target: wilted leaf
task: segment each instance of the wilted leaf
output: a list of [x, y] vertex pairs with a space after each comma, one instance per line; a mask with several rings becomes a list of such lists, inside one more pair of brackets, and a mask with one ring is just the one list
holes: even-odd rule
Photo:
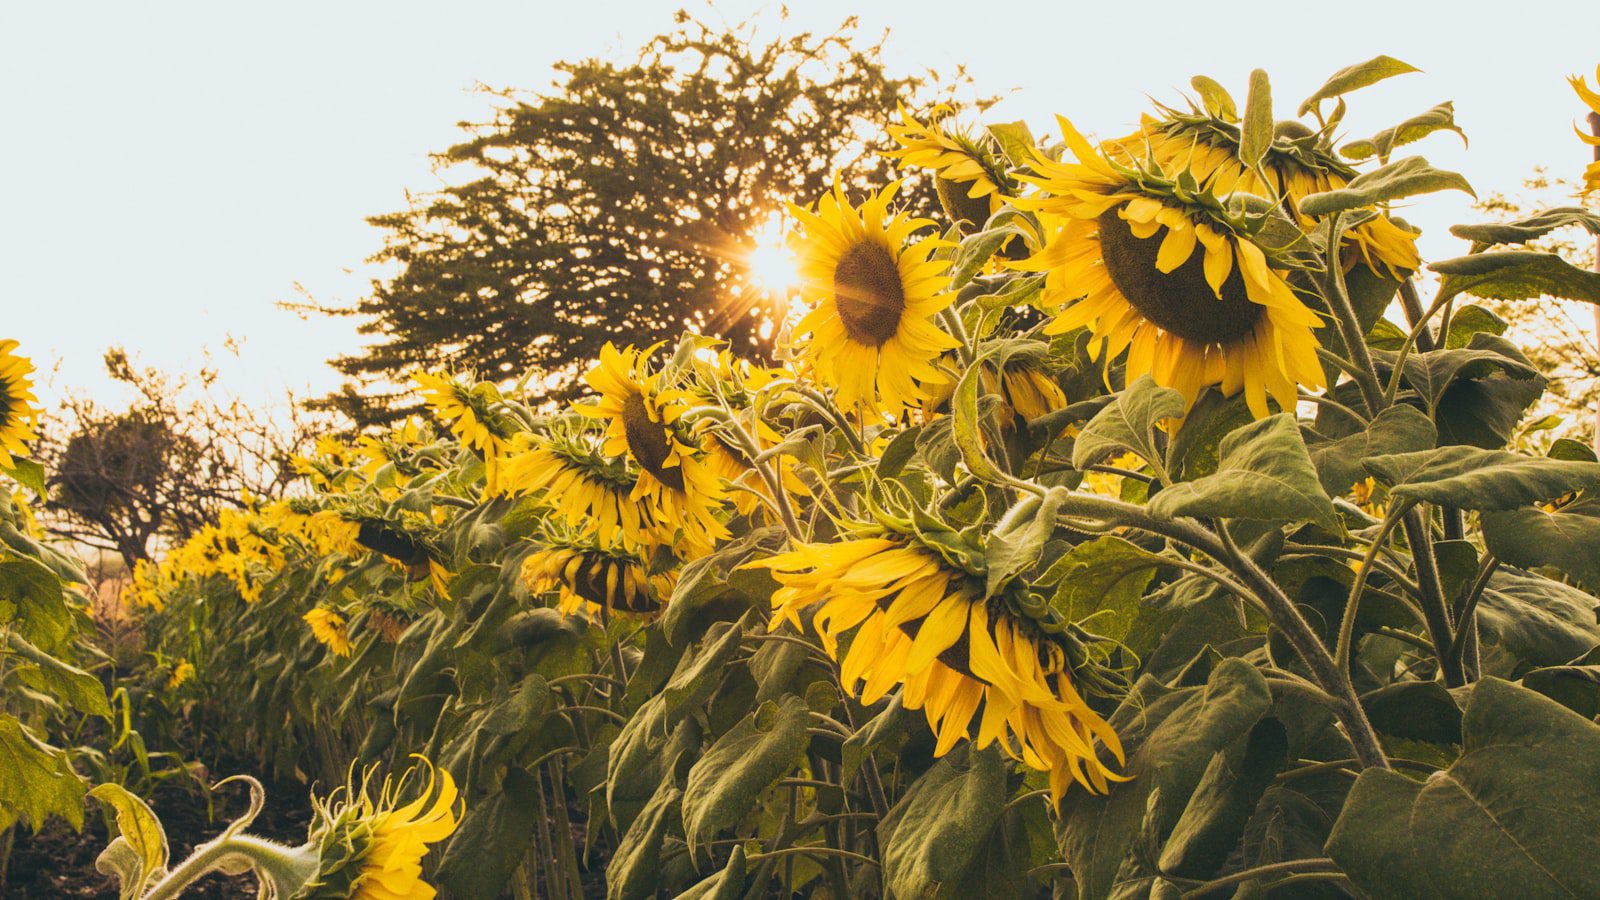
[[606, 867], [607, 900], [644, 900], [658, 895], [660, 888], [660, 850], [669, 824], [677, 819], [682, 792], [669, 782], [663, 782], [622, 836], [613, 856]]
[[805, 748], [809, 711], [804, 699], [789, 694], [776, 703], [763, 704], [716, 741], [690, 769], [682, 798], [684, 829], [691, 848], [710, 840], [720, 831], [733, 826], [747, 816], [761, 794], [795, 765]]
[[1304, 215], [1321, 216], [1371, 206], [1421, 194], [1449, 190], [1459, 190], [1475, 196], [1470, 184], [1459, 174], [1434, 168], [1420, 157], [1408, 157], [1356, 176], [1346, 187], [1310, 195], [1301, 200], [1299, 208]]
[[1268, 717], [1255, 724], [1239, 758], [1231, 760], [1228, 752], [1220, 750], [1214, 754], [1163, 848], [1159, 861], [1160, 870], [1164, 873], [1194, 878], [1206, 878], [1214, 875], [1240, 840], [1251, 814], [1266, 789], [1283, 769], [1287, 761], [1287, 737], [1283, 724]]
[[461, 897], [496, 897], [504, 890], [532, 842], [537, 817], [540, 813], [539, 788], [535, 777], [518, 767], [510, 767], [500, 785], [486, 797], [467, 805], [457, 829], [441, 857], [437, 877], [440, 884]]
[[[169, 852], [167, 838], [159, 820], [145, 802], [116, 783], [104, 783], [92, 789], [88, 794], [103, 803], [113, 814], [120, 840], [133, 854], [124, 861], [102, 854], [110, 868], [122, 871], [121, 894], [126, 897], [141, 897], [146, 885], [162, 877], [168, 864]], [[97, 868], [105, 872], [97, 859]]]

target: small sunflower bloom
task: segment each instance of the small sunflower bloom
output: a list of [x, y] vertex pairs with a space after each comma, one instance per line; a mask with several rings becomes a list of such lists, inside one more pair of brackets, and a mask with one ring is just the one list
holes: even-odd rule
[[448, 838], [460, 823], [461, 807], [456, 786], [448, 771], [437, 769], [424, 760], [429, 782], [414, 800], [401, 807], [398, 800], [417, 771], [414, 767], [397, 781], [386, 781], [375, 798], [365, 783], [346, 785], [323, 800], [316, 800], [311, 842], [322, 852], [318, 870], [298, 896], [310, 900], [345, 898], [352, 900], [432, 900], [437, 891], [423, 879], [421, 862], [432, 846]]
[[32, 392], [32, 374], [36, 369], [30, 360], [14, 353], [19, 344], [14, 340], [0, 340], [0, 467], [11, 469], [16, 465], [14, 457], [26, 453], [26, 444], [38, 438], [37, 428], [42, 412], [37, 405], [37, 398]]
[[458, 440], [477, 451], [483, 458], [485, 470], [485, 491], [492, 495], [502, 491], [500, 473], [502, 458], [517, 431], [506, 417], [492, 408], [499, 399], [498, 391], [491, 384], [483, 383], [468, 387], [445, 373], [417, 372], [412, 378], [421, 390], [426, 404]]
[[948, 290], [948, 261], [930, 258], [942, 241], [936, 236], [912, 237], [934, 223], [888, 208], [899, 187], [898, 181], [854, 208], [836, 179], [834, 190], [819, 200], [814, 210], [789, 205], [802, 230], [791, 233], [790, 246], [800, 262], [800, 298], [811, 306], [796, 328], [803, 360], [821, 382], [836, 389], [840, 407], [867, 415], [896, 417], [907, 408], [918, 407], [926, 392], [919, 384], [941, 384], [949, 379], [933, 365], [942, 353], [960, 344], [931, 320], [955, 300]]
[[943, 103], [931, 110], [926, 122], [920, 121], [902, 104], [899, 108], [901, 124], [890, 124], [887, 130], [898, 146], [883, 155], [899, 160], [900, 168], [919, 168], [932, 172], [941, 206], [949, 217], [969, 229], [983, 226], [1004, 204], [1010, 188], [1005, 169], [992, 142], [951, 126], [952, 107]]
[[302, 618], [310, 627], [316, 639], [336, 655], [347, 658], [350, 654], [352, 649], [346, 619], [337, 612], [319, 607], [304, 614]]

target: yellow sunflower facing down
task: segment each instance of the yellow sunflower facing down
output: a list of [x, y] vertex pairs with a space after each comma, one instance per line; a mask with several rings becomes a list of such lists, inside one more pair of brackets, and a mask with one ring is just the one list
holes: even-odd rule
[[333, 653], [342, 657], [348, 657], [352, 649], [346, 621], [338, 612], [318, 607], [305, 613], [302, 618], [311, 627], [314, 637]]
[[[1315, 227], [1316, 220], [1299, 212], [1299, 204], [1306, 196], [1345, 187], [1358, 173], [1339, 159], [1326, 137], [1291, 119], [1277, 123], [1274, 142], [1261, 163], [1266, 179], [1239, 158], [1239, 125], [1198, 111], [1183, 113], [1163, 107], [1161, 117], [1143, 116], [1140, 129], [1132, 135], [1106, 143], [1104, 149], [1114, 159], [1134, 166], [1153, 164], [1169, 174], [1187, 169], [1203, 189], [1221, 198], [1237, 192], [1281, 200], [1281, 209], [1306, 231]], [[1347, 230], [1344, 237], [1344, 262], [1347, 269], [1359, 261], [1376, 270], [1381, 268], [1397, 278], [1420, 267], [1416, 241], [1419, 233], [1379, 214]]]
[[[775, 427], [757, 414], [759, 405], [772, 402], [792, 377], [786, 371], [757, 365], [722, 350], [713, 359], [696, 361], [698, 377], [694, 388], [695, 400], [710, 405], [724, 405], [733, 411], [742, 426], [762, 453], [783, 442], [783, 437]], [[734, 507], [742, 515], [749, 516], [763, 505], [763, 499], [772, 500], [771, 493], [764, 480], [753, 469], [754, 464], [745, 449], [720, 429], [716, 420], [707, 417], [696, 424], [695, 430], [708, 465], [729, 484]], [[798, 473], [798, 463], [792, 455], [780, 454], [773, 461], [782, 488], [794, 498], [811, 497], [810, 490]]]
[[1119, 164], [1097, 151], [1065, 118], [1059, 120], [1074, 162], [1036, 158], [1037, 175], [1024, 177], [1040, 186], [1043, 193], [1018, 201], [1058, 219], [1047, 246], [1016, 268], [1047, 272], [1044, 305], [1059, 310], [1045, 332], [1055, 335], [1086, 326], [1093, 336], [1092, 351], [1109, 361], [1126, 351], [1126, 378], [1130, 383], [1147, 372], [1160, 384], [1179, 390], [1191, 404], [1206, 386], [1218, 386], [1228, 397], [1243, 391], [1250, 410], [1258, 419], [1269, 414], [1268, 396], [1284, 410], [1296, 407], [1296, 384], [1318, 389], [1325, 384], [1314, 330], [1322, 325], [1319, 315], [1301, 300], [1259, 247], [1210, 208], [1181, 202], [1164, 188], [1171, 184]]
[[842, 685], [864, 704], [875, 703], [896, 685], [903, 685], [902, 701], [907, 709], [922, 709], [936, 737], [935, 756], [943, 756], [965, 738], [984, 748], [998, 741], [1007, 755], [1048, 774], [1053, 796], [1059, 800], [1073, 781], [1100, 793], [1119, 777], [1098, 755], [1102, 747], [1121, 762], [1121, 745], [1112, 727], [1079, 696], [1065, 649], [998, 601], [985, 600], [984, 579], [952, 567], [942, 557], [906, 539], [884, 537], [805, 545], [750, 566], [770, 568], [780, 587], [773, 597], [775, 628], [786, 622], [803, 631], [802, 610], [814, 609], [811, 621], [830, 656], [839, 659], [839, 644], [848, 632], [848, 650], [840, 661]]
[[42, 412], [36, 405], [37, 399], [31, 391], [34, 367], [30, 360], [12, 352], [20, 345], [14, 340], [0, 340], [0, 467], [11, 468], [15, 466], [14, 455], [21, 455], [26, 452], [26, 443], [37, 438], [37, 424]]
[[372, 796], [367, 784], [347, 784], [322, 800], [314, 800], [315, 816], [312, 828], [312, 843], [321, 853], [317, 872], [297, 896], [313, 900], [344, 898], [351, 900], [429, 900], [437, 895], [434, 888], [422, 880], [421, 862], [432, 846], [454, 833], [462, 813], [455, 784], [449, 773], [425, 763], [429, 777], [428, 784], [412, 802], [400, 807], [399, 798], [418, 769], [413, 768], [397, 781], [386, 781], [377, 797]]
[[639, 475], [628, 471], [620, 461], [606, 459], [581, 435], [554, 432], [548, 435], [519, 434], [514, 440], [504, 465], [504, 481], [510, 493], [542, 496], [557, 518], [578, 532], [596, 536], [603, 547], [620, 547], [637, 550], [649, 549], [669, 540], [654, 505], [634, 498]]
[[803, 230], [791, 234], [789, 245], [800, 261], [800, 297], [813, 307], [798, 324], [795, 334], [805, 336], [800, 349], [805, 362], [823, 384], [836, 388], [840, 407], [868, 415], [897, 417], [905, 408], [918, 406], [925, 393], [918, 383], [939, 384], [949, 380], [933, 364], [940, 354], [959, 343], [930, 320], [954, 301], [954, 294], [946, 293], [948, 261], [929, 259], [941, 242], [935, 235], [913, 240], [913, 234], [934, 223], [888, 210], [899, 184], [893, 184], [854, 209], [836, 181], [834, 190], [820, 199], [814, 211], [791, 204], [790, 209]]
[[673, 582], [669, 576], [651, 576], [648, 561], [629, 553], [563, 543], [532, 553], [524, 560], [521, 571], [522, 582], [531, 593], [540, 594], [553, 590], [558, 591], [558, 609], [568, 615], [587, 615], [597, 618], [612, 611], [647, 615], [658, 611], [670, 595]]
[[647, 360], [656, 347], [640, 351], [630, 346], [620, 351], [608, 342], [602, 349], [599, 362], [585, 375], [585, 381], [598, 396], [596, 401], [574, 407], [579, 414], [606, 422], [604, 454], [631, 459], [640, 469], [631, 497], [652, 504], [663, 527], [678, 534], [681, 547], [690, 557], [703, 554], [730, 535], [717, 514], [727, 496], [717, 473], [704, 462], [694, 445], [683, 438], [676, 424], [687, 406], [682, 391], [662, 389], [660, 373], [651, 373]]
[[[1600, 136], [1578, 128], [1577, 133], [1581, 140], [1596, 148], [1594, 161], [1588, 164], [1584, 173], [1584, 192], [1600, 190]], [[1590, 88], [1582, 76], [1570, 76], [1568, 80], [1574, 90], [1591, 111], [1591, 117], [1600, 116], [1600, 92]], [[1600, 65], [1596, 66], [1596, 85], [1600, 88]]]
[[500, 465], [502, 458], [517, 430], [507, 416], [495, 410], [494, 406], [499, 400], [499, 393], [492, 384], [482, 383], [469, 387], [444, 374], [418, 372], [412, 378], [422, 390], [425, 403], [445, 424], [455, 437], [475, 450], [482, 456], [485, 468], [485, 492], [491, 495], [501, 493]]
[[926, 123], [918, 121], [903, 104], [899, 108], [902, 124], [891, 124], [886, 128], [899, 147], [885, 151], [884, 155], [898, 160], [901, 168], [922, 168], [934, 173], [936, 191], [944, 211], [954, 221], [964, 223], [969, 228], [982, 226], [1004, 205], [1008, 191], [1006, 169], [991, 139], [975, 136], [951, 125], [952, 107], [942, 104], [932, 109]]

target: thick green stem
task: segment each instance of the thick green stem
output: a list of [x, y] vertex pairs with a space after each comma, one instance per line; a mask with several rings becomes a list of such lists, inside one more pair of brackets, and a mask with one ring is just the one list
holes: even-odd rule
[[1421, 603], [1426, 625], [1442, 675], [1448, 687], [1458, 687], [1466, 684], [1458, 661], [1452, 658], [1454, 634], [1450, 620], [1450, 614], [1433, 550], [1431, 528], [1417, 509], [1411, 509], [1404, 515], [1404, 527], [1423, 597]]

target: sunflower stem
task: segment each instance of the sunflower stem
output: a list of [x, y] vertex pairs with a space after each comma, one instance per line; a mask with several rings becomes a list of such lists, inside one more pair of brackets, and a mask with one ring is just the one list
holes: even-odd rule
[[1453, 657], [1452, 650], [1455, 638], [1451, 624], [1448, 603], [1445, 597], [1432, 543], [1431, 527], [1416, 508], [1408, 509], [1403, 518], [1407, 542], [1410, 548], [1418, 582], [1423, 594], [1421, 603], [1427, 629], [1439, 666], [1447, 687], [1459, 687], [1465, 684], [1459, 661]]
[[1375, 415], [1384, 408], [1384, 394], [1375, 365], [1366, 343], [1365, 336], [1345, 283], [1341, 254], [1342, 231], [1337, 213], [1331, 219], [1324, 283], [1326, 298], [1345, 346], [1346, 354], [1357, 370], [1353, 374], [1371, 414]]
[[1360, 564], [1355, 576], [1341, 621], [1335, 651], [1335, 660], [1341, 670], [1348, 672], [1350, 663], [1355, 623], [1363, 593], [1382, 546], [1406, 513], [1410, 510], [1412, 503], [1404, 499], [1394, 503]]
[[964, 365], [969, 366], [973, 363], [976, 357], [972, 342], [958, 311], [952, 306], [946, 307], [940, 311], [940, 317], [952, 331], [952, 335], [960, 342], [959, 351]]

